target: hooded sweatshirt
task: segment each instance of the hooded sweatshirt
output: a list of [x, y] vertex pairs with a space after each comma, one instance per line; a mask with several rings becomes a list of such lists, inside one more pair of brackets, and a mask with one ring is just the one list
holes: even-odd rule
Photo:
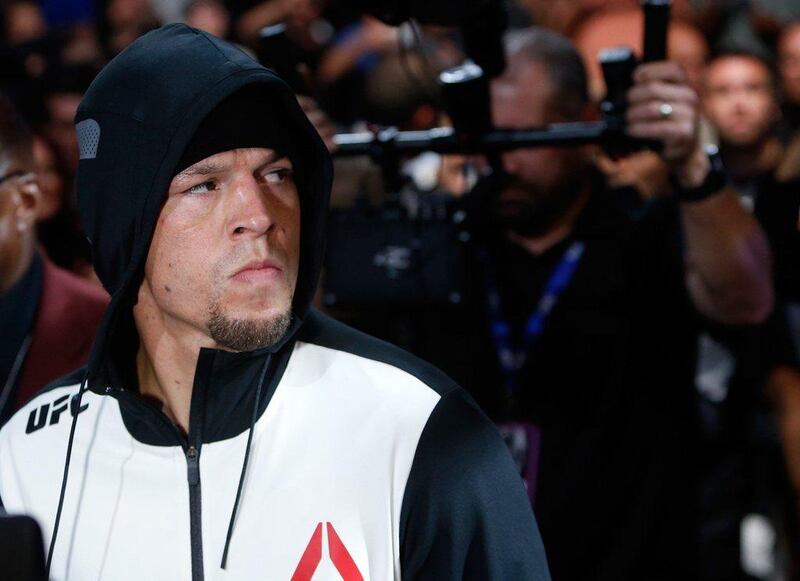
[[[111, 296], [88, 366], [46, 387], [0, 430], [0, 499], [10, 513], [28, 513], [40, 521], [50, 553], [52, 580], [344, 579], [528, 580], [549, 579], [542, 543], [521, 481], [499, 433], [465, 393], [441, 372], [402, 351], [331, 320], [310, 307], [321, 266], [332, 172], [329, 154], [286, 84], [234, 46], [184, 25], [170, 25], [144, 35], [112, 61], [94, 80], [75, 117], [81, 153], [77, 181], [81, 217], [92, 246], [95, 270]], [[290, 329], [276, 345], [244, 353], [201, 348], [196, 361], [188, 434], [183, 434], [160, 409], [139, 396], [134, 362], [138, 341], [131, 313], [156, 222], [170, 182], [201, 121], [227, 97], [245, 88], [262, 92], [271, 105], [264, 112], [294, 139], [291, 151], [301, 205], [300, 265]]]

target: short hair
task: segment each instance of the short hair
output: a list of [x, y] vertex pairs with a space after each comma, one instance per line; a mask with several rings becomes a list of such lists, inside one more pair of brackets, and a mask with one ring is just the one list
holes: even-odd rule
[[771, 89], [776, 98], [779, 98], [781, 93], [779, 76], [773, 59], [763, 52], [741, 48], [731, 47], [726, 47], [713, 53], [707, 62], [706, 71], [717, 61], [727, 58], [739, 58], [752, 60], [761, 64], [768, 74]]
[[4, 161], [15, 161], [32, 168], [34, 162], [33, 153], [33, 136], [28, 126], [21, 116], [12, 102], [6, 95], [0, 93], [0, 158]]
[[562, 111], [576, 116], [589, 101], [587, 74], [584, 61], [571, 41], [565, 36], [544, 28], [534, 26], [511, 31], [504, 36], [504, 45], [507, 56], [521, 54], [530, 60], [544, 65], [558, 95], [558, 105]]

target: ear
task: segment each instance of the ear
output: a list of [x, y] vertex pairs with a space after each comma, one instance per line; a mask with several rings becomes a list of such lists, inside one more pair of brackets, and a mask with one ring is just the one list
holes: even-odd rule
[[32, 179], [19, 185], [13, 195], [14, 196], [16, 225], [19, 232], [22, 233], [33, 229], [37, 220], [42, 198], [37, 176]]

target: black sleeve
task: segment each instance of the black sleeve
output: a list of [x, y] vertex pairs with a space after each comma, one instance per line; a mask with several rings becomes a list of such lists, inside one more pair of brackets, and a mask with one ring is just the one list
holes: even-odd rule
[[463, 390], [457, 389], [445, 394], [432, 413], [421, 435], [406, 488], [401, 511], [400, 548], [402, 579], [418, 581], [476, 580], [485, 581], [529, 580], [546, 581], [550, 579], [543, 545], [524, 486], [505, 445], [495, 427]]

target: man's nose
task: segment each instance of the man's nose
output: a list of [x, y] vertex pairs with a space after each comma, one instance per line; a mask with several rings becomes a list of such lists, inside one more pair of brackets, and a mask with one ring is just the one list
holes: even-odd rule
[[232, 236], [261, 236], [270, 230], [274, 225], [274, 220], [268, 198], [268, 193], [262, 189], [260, 185], [252, 175], [235, 180], [233, 191], [233, 199], [230, 207], [229, 224], [228, 230]]

